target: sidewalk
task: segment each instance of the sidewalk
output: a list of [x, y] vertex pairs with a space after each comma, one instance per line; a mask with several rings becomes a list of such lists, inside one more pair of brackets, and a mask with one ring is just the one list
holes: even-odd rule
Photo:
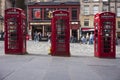
[[114, 59], [101, 59], [93, 57], [57, 57], [47, 56], [23, 55], [8, 55], [4, 56], [0, 56], [0, 80], [119, 80], [120, 72], [120, 58]]
[[[75, 43], [70, 43], [70, 52], [72, 56], [89, 56], [93, 57], [94, 55], [94, 45], [85, 44]], [[40, 42], [28, 41], [27, 44], [27, 50], [29, 54], [35, 54], [48, 55], [50, 44], [47, 42]], [[120, 57], [120, 45], [117, 45], [116, 48], [116, 57]]]
[[[30, 55], [0, 55], [0, 80], [119, 80], [120, 78], [120, 62], [119, 51], [117, 54], [117, 58], [115, 59], [106, 59], [93, 57], [92, 49], [91, 52], [89, 49], [92, 48], [93, 48], [92, 46], [88, 45], [72, 44], [70, 45], [72, 50], [71, 53], [74, 56], [70, 57], [54, 57], [46, 54], [48, 52], [43, 50], [47, 50], [47, 46], [45, 49], [45, 47], [47, 44], [43, 42], [39, 44], [35, 45], [36, 44], [35, 42], [34, 46], [28, 42], [29, 43], [28, 46], [29, 48], [30, 46], [33, 50]], [[41, 48], [39, 51], [39, 47], [37, 46], [41, 46]], [[0, 44], [0, 49], [2, 50], [2, 48]], [[28, 49], [29, 53], [30, 51], [28, 47]], [[35, 51], [36, 48], [36, 53], [32, 53], [35, 52]], [[80, 56], [75, 56], [75, 55], [79, 55]], [[1, 44], [3, 44], [4, 43], [0, 43]], [[46, 52], [45, 53], [45, 54], [42, 53]], [[80, 53], [78, 52], [81, 51]], [[37, 54], [39, 55], [34, 55]], [[86, 52], [85, 50], [86, 48]], [[34, 47], [35, 46], [37, 47]], [[84, 54], [86, 55], [83, 55]]]
[[[94, 45], [84, 44], [75, 43], [71, 43], [70, 46], [70, 52], [72, 56], [89, 56], [94, 57]], [[30, 54], [44, 55], [48, 55], [49, 51], [50, 44], [47, 42], [41, 42], [27, 41], [27, 52]], [[4, 42], [2, 41], [0, 41], [0, 55], [5, 55], [4, 52]], [[117, 45], [116, 48], [116, 57], [120, 57], [120, 45]]]

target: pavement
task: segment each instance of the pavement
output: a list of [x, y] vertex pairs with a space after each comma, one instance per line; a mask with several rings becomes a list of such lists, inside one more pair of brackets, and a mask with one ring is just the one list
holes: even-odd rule
[[94, 56], [94, 47], [95, 46], [86, 44], [72, 43], [70, 45], [71, 57], [60, 57], [52, 56], [48, 55], [48, 52], [50, 44], [47, 42], [39, 42], [27, 41], [27, 50], [29, 54], [27, 55], [5, 55], [4, 52], [4, 45], [3, 41], [0, 41], [0, 80], [120, 80], [120, 45], [116, 46], [116, 59], [99, 58], [95, 57]]

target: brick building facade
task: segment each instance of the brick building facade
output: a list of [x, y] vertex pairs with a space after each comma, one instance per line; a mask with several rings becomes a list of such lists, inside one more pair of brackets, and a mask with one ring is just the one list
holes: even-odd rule
[[51, 33], [51, 24], [52, 12], [56, 10], [65, 10], [69, 12], [70, 14], [70, 36], [74, 36], [77, 40], [79, 40], [79, 36], [80, 32], [79, 34], [80, 30], [79, 32], [80, 24], [79, 18], [80, 14], [80, 3], [78, 2], [54, 2], [50, 1], [52, 2], [31, 2], [27, 3], [27, 11], [28, 27], [29, 25], [28, 29], [28, 33], [30, 36], [32, 40], [33, 38], [35, 30], [36, 31], [42, 33], [42, 36], [45, 37], [47, 36], [47, 34]]

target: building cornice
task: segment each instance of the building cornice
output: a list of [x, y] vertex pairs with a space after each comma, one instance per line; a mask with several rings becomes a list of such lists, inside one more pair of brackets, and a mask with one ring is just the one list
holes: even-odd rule
[[80, 2], [29, 2], [25, 5], [80, 5]]

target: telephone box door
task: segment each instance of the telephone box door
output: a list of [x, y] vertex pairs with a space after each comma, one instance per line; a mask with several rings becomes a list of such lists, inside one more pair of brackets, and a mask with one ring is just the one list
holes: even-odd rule
[[56, 56], [70, 56], [69, 47], [69, 38], [70, 36], [69, 31], [70, 33], [69, 29], [70, 31], [69, 24], [69, 13], [65, 11], [56, 11], [53, 13], [52, 26], [52, 37], [51, 35], [52, 39], [51, 45], [52, 47], [51, 46], [52, 50], [52, 51], [51, 55]]
[[8, 54], [24, 54], [26, 51], [26, 43], [25, 32], [26, 34], [25, 25], [25, 17], [22, 12], [24, 12], [20, 9], [16, 8], [11, 8], [6, 10], [5, 11], [5, 53]]
[[18, 18], [14, 16], [11, 18], [12, 17], [7, 17], [7, 19], [6, 23], [7, 21], [6, 25], [9, 26], [5, 28], [6, 32], [5, 37], [5, 53], [10, 52], [10, 50], [17, 51], [18, 51], [19, 47], [19, 44], [16, 43], [19, 43], [18, 38], [18, 34], [19, 30], [18, 32], [18, 26], [17, 21], [18, 23]]
[[115, 34], [116, 26], [115, 27], [116, 22], [115, 18], [115, 14], [110, 12], [105, 12], [103, 13], [99, 13], [95, 15], [95, 20], [94, 18], [95, 22], [94, 20], [95, 24], [94, 22], [95, 28], [95, 44], [94, 48], [95, 56], [99, 57], [110, 58], [115, 58], [116, 48], [116, 43], [115, 45], [116, 41], [115, 38], [116, 38]]

